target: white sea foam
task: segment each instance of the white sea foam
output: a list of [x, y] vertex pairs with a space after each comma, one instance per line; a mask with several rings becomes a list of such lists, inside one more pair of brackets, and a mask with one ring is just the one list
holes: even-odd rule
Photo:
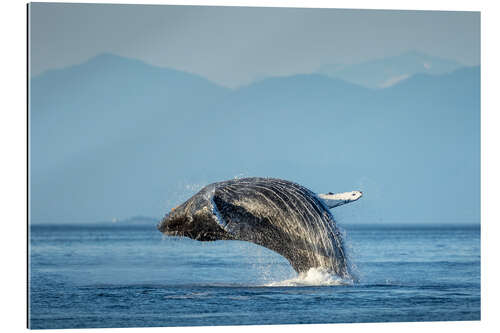
[[343, 279], [332, 273], [322, 268], [312, 268], [305, 272], [301, 273], [297, 276], [293, 278], [281, 281], [276, 282], [272, 282], [265, 285], [270, 287], [285, 286], [322, 286], [345, 285], [352, 284], [352, 281]]

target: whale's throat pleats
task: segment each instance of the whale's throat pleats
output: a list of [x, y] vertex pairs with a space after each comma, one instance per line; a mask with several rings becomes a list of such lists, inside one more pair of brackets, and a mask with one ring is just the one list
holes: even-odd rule
[[322, 201], [313, 193], [307, 189], [297, 184], [282, 180], [265, 178], [248, 178], [217, 183], [211, 197], [213, 217], [222, 229], [228, 233], [234, 239], [252, 242], [270, 249], [280, 254], [286, 258], [297, 272], [304, 272], [314, 267], [321, 267], [331, 271], [342, 277], [349, 277], [349, 272], [347, 260], [341, 235], [337, 228], [332, 215]]

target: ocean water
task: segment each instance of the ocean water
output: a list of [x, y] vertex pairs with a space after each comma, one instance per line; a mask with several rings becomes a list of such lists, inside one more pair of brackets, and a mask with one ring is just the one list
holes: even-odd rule
[[303, 276], [298, 277], [286, 260], [274, 252], [250, 243], [237, 241], [197, 242], [189, 239], [165, 237], [152, 226], [115, 225], [35, 225], [30, 227], [29, 322], [31, 328], [92, 328], [115, 327], [282, 324], [417, 321], [455, 321], [480, 319], [480, 226], [417, 227], [413, 226], [344, 226], [343, 231], [351, 262], [355, 268], [357, 281], [344, 281], [319, 270], [312, 270]]

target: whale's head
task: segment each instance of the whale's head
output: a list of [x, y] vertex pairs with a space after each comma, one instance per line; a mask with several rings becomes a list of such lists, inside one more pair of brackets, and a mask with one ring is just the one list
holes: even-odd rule
[[184, 203], [172, 209], [160, 222], [157, 226], [158, 230], [164, 234], [170, 236], [175, 236], [188, 237], [195, 240], [204, 241], [208, 241], [224, 239], [231, 239], [218, 222], [217, 217], [214, 213], [213, 202], [211, 199], [213, 194], [213, 189], [209, 188], [204, 188]]

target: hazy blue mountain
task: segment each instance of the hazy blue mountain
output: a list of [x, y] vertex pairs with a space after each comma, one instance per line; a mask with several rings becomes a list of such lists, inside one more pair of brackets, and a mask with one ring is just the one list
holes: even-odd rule
[[127, 218], [138, 215], [159, 217], [209, 183], [238, 176], [272, 176], [296, 181], [318, 192], [360, 190], [366, 194], [359, 202], [335, 210], [340, 223], [479, 223], [479, 166], [480, 128], [479, 67], [465, 68], [443, 75], [417, 75], [386, 89], [374, 90], [321, 75], [301, 75], [265, 79], [236, 90], [226, 90], [194, 75], [150, 66], [134, 60], [105, 55], [78, 66], [44, 74], [32, 80], [31, 197], [33, 222], [88, 222]]
[[[336, 212], [352, 214], [343, 220], [356, 222], [419, 223], [473, 223], [479, 221], [479, 154], [480, 122], [479, 67], [462, 69], [442, 76], [419, 75], [391, 88], [375, 91], [318, 76], [297, 76], [263, 81], [242, 89], [229, 97], [231, 101], [221, 107], [221, 118], [235, 126], [224, 126], [216, 146], [220, 155], [212, 153], [212, 163], [223, 162], [231, 175], [244, 171], [246, 175], [264, 175], [292, 179], [319, 192], [342, 191], [360, 188], [367, 194], [355, 207], [341, 207]], [[221, 156], [231, 156], [228, 161]]]
[[[163, 162], [178, 158], [190, 144], [194, 144], [198, 140], [195, 133], [198, 114], [201, 110], [223, 98], [229, 91], [197, 76], [179, 71], [151, 66], [139, 61], [107, 54], [103, 54], [77, 66], [48, 72], [33, 79], [31, 85], [31, 173], [32, 215], [34, 220], [49, 221], [85, 221], [110, 220], [116, 217], [123, 218], [139, 214], [146, 210], [142, 208], [151, 204], [150, 198], [137, 205], [137, 195], [142, 190], [152, 191], [143, 178], [151, 176], [147, 166], [158, 158]], [[122, 209], [120, 205], [124, 205], [131, 209]], [[163, 165], [165, 173], [169, 169]]]
[[357, 64], [341, 65], [343, 64], [331, 64], [321, 66], [318, 72], [329, 76], [372, 88], [386, 88], [419, 73], [432, 74], [442, 74], [451, 72], [463, 66], [459, 63], [455, 61], [427, 55], [416, 51], [410, 51], [397, 56], [373, 60]]

